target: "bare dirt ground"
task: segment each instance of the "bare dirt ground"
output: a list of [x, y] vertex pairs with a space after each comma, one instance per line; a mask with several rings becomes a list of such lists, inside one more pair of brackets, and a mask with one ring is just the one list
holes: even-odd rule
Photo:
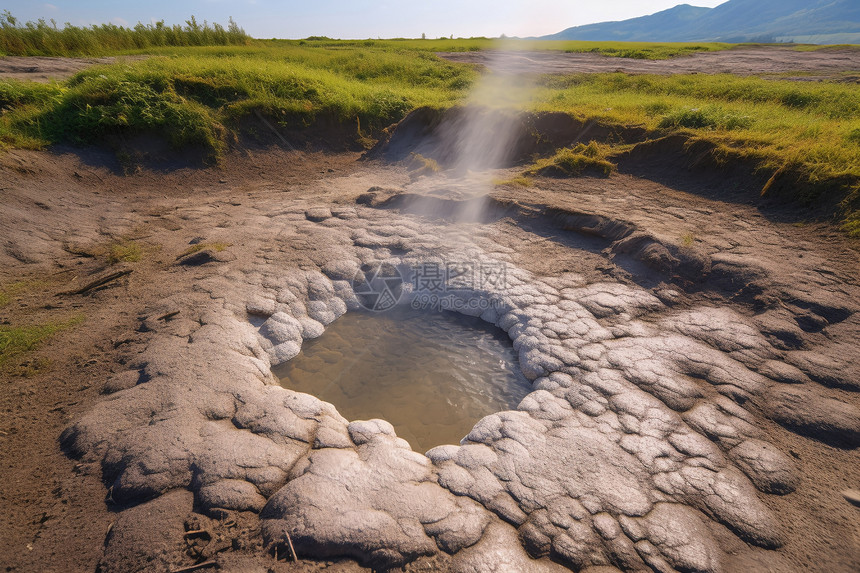
[[101, 57], [89, 58], [76, 58], [29, 56], [9, 56], [0, 58], [0, 78], [4, 78], [42, 82], [57, 81], [66, 79], [79, 71], [94, 65], [105, 65], [112, 64], [118, 61], [140, 59], [146, 56]]
[[[202, 236], [265, 195], [271, 205], [282, 195], [295, 193], [295, 185], [341, 176], [356, 169], [357, 154], [307, 156], [298, 161], [295, 155], [274, 153], [237, 157], [222, 170], [185, 169], [170, 173], [147, 171], [127, 177], [109, 154], [94, 152], [81, 155], [9, 151], [0, 156], [3, 252], [0, 263], [0, 285], [32, 280], [33, 286], [0, 312], [0, 324], [42, 324], [84, 316], [82, 324], [59, 334], [36, 353], [1, 373], [2, 384], [0, 438], [3, 454], [3, 478], [0, 489], [3, 511], [3, 537], [0, 564], [6, 571], [94, 571], [102, 553], [105, 535], [117, 514], [98, 475], [81, 474], [77, 464], [60, 451], [58, 436], [65, 426], [101, 399], [105, 379], [123, 366], [116, 362], [116, 352], [137, 335], [139, 309], [174, 291], [162, 277], [195, 236]], [[127, 278], [83, 297], [57, 295], [88, 283], [89, 279], [122, 267], [134, 270]], [[139, 262], [110, 264], [106, 248], [114, 241], [136, 241], [145, 253]], [[200, 225], [188, 225], [178, 211], [201, 207], [207, 213]]]
[[[836, 48], [805, 52], [797, 51], [790, 48], [768, 47], [744, 47], [721, 51], [698, 53], [688, 56], [664, 60], [647, 60], [611, 57], [590, 53], [570, 53], [543, 51], [522, 52], [494, 51], [443, 53], [437, 55], [451, 61], [484, 65], [494, 71], [508, 73], [578, 73], [621, 72], [643, 74], [727, 73], [741, 75], [763, 75], [800, 73], [797, 79], [810, 79], [842, 76], [846, 73], [860, 72], [860, 50]], [[849, 76], [844, 81], [858, 81], [856, 76]]]

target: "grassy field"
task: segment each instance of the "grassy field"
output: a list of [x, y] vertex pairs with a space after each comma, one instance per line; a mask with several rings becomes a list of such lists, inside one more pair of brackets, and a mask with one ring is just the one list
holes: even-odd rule
[[667, 59], [699, 52], [717, 51], [733, 48], [732, 44], [711, 42], [693, 43], [598, 42], [572, 41], [547, 41], [512, 39], [503, 40], [483, 38], [442, 38], [438, 39], [336, 40], [318, 37], [289, 42], [316, 47], [353, 48], [377, 48], [393, 50], [415, 50], [429, 52], [461, 52], [503, 48], [507, 50], [519, 50], [560, 51], [570, 53], [598, 53], [608, 56], [641, 59]]
[[[310, 37], [304, 40], [284, 41], [253, 40], [231, 19], [226, 28], [217, 23], [200, 23], [192, 16], [184, 26], [167, 26], [162, 22], [146, 25], [138, 23], [134, 28], [108, 24], [80, 27], [67, 24], [60, 28], [55, 21], [20, 22], [7, 10], [0, 14], [0, 55], [35, 56], [96, 56], [147, 53], [154, 48], [169, 46], [203, 46], [254, 45], [310, 46], [320, 48], [369, 48], [434, 52], [476, 51], [498, 47], [499, 40], [484, 38], [396, 39], [338, 40], [325, 37]], [[610, 56], [644, 59], [664, 59], [693, 53], [728, 49], [733, 45], [722, 43], [664, 43], [618, 42], [540, 41], [512, 39], [506, 41], [504, 47], [509, 49], [599, 53]]]
[[[261, 113], [280, 129], [297, 130], [339, 123], [366, 145], [385, 127], [419, 106], [444, 108], [463, 102], [480, 75], [476, 69], [438, 59], [434, 51], [481, 50], [495, 45], [488, 39], [392, 40], [337, 41], [322, 37], [302, 40], [248, 40], [247, 45], [175, 46], [111, 49], [109, 53], [150, 54], [149, 58], [87, 69], [65, 82], [45, 84], [0, 80], [0, 145], [38, 148], [62, 141], [87, 144], [144, 133], [160, 135], [177, 147], [196, 146], [205, 150], [210, 160], [216, 162], [235, 137], [244, 118]], [[824, 197], [844, 196], [843, 215], [847, 230], [860, 237], [860, 90], [855, 83], [808, 82], [715, 75], [646, 76], [612, 73], [545, 76], [539, 79], [526, 108], [562, 112], [610, 126], [639, 126], [653, 138], [679, 132], [690, 139], [710, 142], [725, 161], [739, 159], [755, 165], [762, 174], [789, 173], [794, 177], [793, 196], [813, 205]], [[542, 49], [612, 52], [619, 56], [633, 49], [659, 58], [701, 50], [724, 49], [728, 45], [633, 44], [546, 42]], [[190, 25], [176, 31], [179, 38], [194, 31]], [[141, 27], [140, 35], [156, 33], [155, 27]], [[97, 35], [96, 29], [79, 33]], [[602, 149], [601, 158], [613, 154]]]
[[813, 205], [823, 196], [845, 195], [843, 208], [847, 230], [860, 237], [860, 192], [860, 89], [857, 85], [832, 82], [802, 82], [719, 75], [634, 76], [616, 73], [543, 77], [535, 105], [538, 109], [564, 111], [584, 120], [594, 120], [607, 125], [642, 126], [654, 134], [682, 133], [692, 141], [701, 140], [717, 145], [716, 155], [728, 161], [742, 160], [755, 165], [764, 173], [789, 172], [798, 179], [793, 186], [794, 198]]
[[210, 25], [207, 21], [200, 25], [193, 16], [184, 25], [166, 26], [163, 21], [148, 25], [138, 24], [133, 28], [107, 24], [82, 27], [67, 25], [61, 28], [54, 20], [21, 23], [7, 10], [0, 14], [0, 55], [37, 56], [94, 56], [111, 55], [125, 51], [144, 49], [161, 46], [242, 45], [248, 44], [252, 39], [231, 19], [226, 29], [218, 23]]
[[411, 109], [424, 105], [447, 107], [462, 99], [478, 75], [470, 68], [444, 62], [428, 52], [379, 48], [317, 48], [290, 43], [244, 47], [200, 47], [150, 49], [154, 56], [145, 60], [90, 68], [65, 82], [46, 84], [0, 80], [0, 142], [15, 146], [41, 146], [60, 141], [91, 143], [110, 135], [152, 131], [163, 135], [175, 146], [198, 145], [208, 148], [213, 159], [223, 151], [226, 133], [236, 127], [239, 120], [257, 111], [271, 117], [283, 128], [301, 128], [313, 125], [322, 118], [354, 126], [355, 134], [371, 134], [403, 117]]

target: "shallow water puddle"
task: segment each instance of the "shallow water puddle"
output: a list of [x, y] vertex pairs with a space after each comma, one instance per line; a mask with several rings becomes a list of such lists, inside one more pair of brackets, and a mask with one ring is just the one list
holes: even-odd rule
[[501, 330], [479, 319], [454, 313], [396, 309], [381, 313], [349, 312], [327, 327], [322, 337], [304, 342], [301, 354], [274, 370], [284, 387], [311, 394], [335, 405], [341, 414], [349, 420], [383, 418], [394, 426], [398, 436], [406, 439], [416, 451], [423, 452], [438, 445], [459, 443], [479, 419], [489, 414], [514, 408], [531, 389], [529, 383], [520, 373], [510, 339]]

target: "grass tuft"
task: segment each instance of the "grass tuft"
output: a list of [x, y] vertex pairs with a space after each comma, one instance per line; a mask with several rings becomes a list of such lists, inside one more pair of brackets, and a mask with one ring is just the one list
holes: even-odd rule
[[76, 325], [83, 321], [82, 315], [64, 321], [39, 325], [17, 326], [0, 325], [0, 366], [4, 366], [12, 359], [33, 350], [51, 336], [60, 331]]
[[681, 246], [689, 248], [693, 246], [695, 242], [695, 237], [693, 233], [689, 232], [680, 237], [680, 242]]
[[552, 157], [540, 159], [525, 171], [526, 175], [545, 175], [559, 177], [570, 177], [579, 176], [590, 173], [594, 173], [607, 177], [617, 168], [608, 158], [611, 151], [610, 146], [593, 141], [586, 145], [581, 143], [571, 148], [564, 148], [557, 151]]
[[409, 161], [407, 163], [407, 169], [411, 172], [411, 176], [414, 178], [425, 175], [431, 175], [439, 172], [441, 169], [437, 161], [431, 158], [424, 157], [420, 154], [412, 152], [410, 155]]
[[141, 260], [143, 256], [143, 249], [136, 241], [127, 240], [112, 242], [107, 249], [107, 263], [114, 264], [121, 262], [137, 262]]
[[528, 188], [532, 186], [533, 182], [529, 177], [523, 176], [517, 176], [510, 179], [502, 180], [496, 180], [492, 183], [497, 186], [511, 186], [524, 188]]
[[0, 285], [0, 308], [9, 304], [21, 295], [43, 287], [46, 283], [41, 280], [22, 280]]
[[213, 243], [200, 243], [190, 246], [177, 257], [177, 260], [206, 249], [211, 249], [217, 252], [221, 252], [232, 245], [233, 243], [215, 242]]

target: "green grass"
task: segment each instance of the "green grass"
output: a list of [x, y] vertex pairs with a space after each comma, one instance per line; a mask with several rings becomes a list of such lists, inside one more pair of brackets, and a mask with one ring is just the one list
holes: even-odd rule
[[200, 243], [190, 246], [179, 255], [177, 256], [177, 260], [201, 251], [207, 249], [211, 249], [217, 252], [223, 252], [225, 249], [230, 247], [233, 243], [217, 242], [212, 243]]
[[[465, 101], [480, 73], [471, 66], [440, 60], [434, 51], [481, 50], [497, 45], [490, 39], [388, 40], [337, 41], [321, 37], [302, 40], [254, 40], [242, 46], [160, 46], [115, 50], [111, 53], [150, 54], [150, 58], [85, 69], [67, 81], [47, 84], [0, 80], [0, 145], [38, 148], [61, 142], [87, 144], [126, 140], [137, 134], [157, 134], [178, 148], [199, 146], [213, 163], [223, 155], [247, 122], [259, 112], [280, 130], [304, 130], [318, 126], [340, 125], [358, 143], [367, 146], [384, 128], [418, 107], [446, 108]], [[754, 166], [765, 179], [776, 173], [790, 177], [789, 194], [811, 205], [840, 196], [846, 231], [860, 236], [860, 93], [858, 85], [835, 81], [809, 82], [704, 74], [662, 76], [609, 73], [542, 76], [528, 103], [518, 104], [534, 111], [561, 111], [585, 122], [595, 122], [612, 130], [634, 127], [651, 139], [678, 132], [692, 142], [707, 141], [720, 161], [743, 161]], [[519, 48], [588, 51], [627, 56], [630, 51], [648, 52], [641, 57], [661, 57], [731, 47], [723, 44], [645, 44], [517, 41], [508, 44]], [[550, 160], [575, 172], [589, 161], [608, 160], [616, 150], [602, 150], [597, 158], [571, 149]]]
[[63, 321], [38, 325], [16, 326], [0, 325], [0, 367], [6, 366], [11, 360], [35, 349], [43, 342], [58, 332], [78, 324], [84, 319], [80, 315]]
[[145, 49], [162, 46], [246, 45], [252, 40], [231, 18], [227, 29], [219, 24], [198, 23], [193, 15], [184, 26], [166, 26], [163, 21], [148, 25], [138, 24], [132, 28], [107, 24], [79, 27], [67, 24], [60, 28], [55, 21], [47, 22], [43, 19], [34, 22], [20, 23], [8, 10], [0, 14], [0, 55], [35, 56], [98, 56], [114, 54], [121, 51]]
[[689, 232], [684, 234], [680, 237], [680, 245], [684, 247], [692, 247], [695, 243], [695, 237], [693, 233]]
[[493, 181], [493, 184], [499, 186], [510, 186], [524, 188], [528, 188], [532, 186], [533, 180], [526, 176], [516, 176], [509, 179], [498, 179]]
[[[184, 25], [166, 26], [163, 21], [147, 25], [139, 23], [132, 28], [108, 24], [80, 27], [67, 24], [59, 27], [55, 21], [20, 22], [7, 10], [0, 14], [0, 55], [39, 56], [98, 56], [136, 53], [166, 46], [220, 46], [253, 44], [257, 46], [285, 45], [343, 49], [366, 48], [431, 52], [453, 52], [476, 51], [499, 47], [500, 40], [482, 37], [474, 38], [337, 40], [325, 37], [311, 37], [304, 40], [266, 40], [253, 41], [231, 18], [226, 29], [219, 24], [199, 23], [193, 15]], [[545, 50], [584, 53], [597, 53], [608, 56], [642, 59], [664, 59], [701, 52], [729, 49], [731, 44], [710, 42], [682, 43], [547, 41], [505, 39], [503, 45], [505, 49], [522, 50]]]
[[374, 40], [336, 40], [328, 38], [313, 38], [297, 41], [300, 45], [319, 47], [342, 48], [344, 47], [407, 50], [415, 50], [429, 52], [463, 52], [502, 48], [512, 50], [559, 51], [569, 53], [598, 53], [606, 56], [642, 59], [667, 59], [699, 52], [717, 51], [733, 48], [732, 44], [712, 42], [687, 43], [607, 42], [501, 39], [480, 38], [400, 39]]
[[1, 308], [9, 304], [16, 296], [18, 294], [26, 288], [26, 283], [23, 281], [19, 281], [0, 286], [0, 308]]
[[[83, 316], [79, 315], [46, 324], [0, 325], [0, 372], [23, 376], [32, 376], [47, 367], [49, 359], [43, 359], [20, 362], [16, 359], [37, 348], [39, 344], [57, 332], [76, 325], [83, 321]], [[30, 298], [43, 296], [53, 279], [47, 278], [43, 279], [37, 278], [11, 282], [0, 285], [0, 309], [25, 297]]]
[[356, 138], [373, 133], [402, 118], [409, 110], [422, 105], [447, 106], [462, 98], [477, 76], [471, 68], [444, 62], [431, 54], [419, 51], [366, 48], [318, 48], [276, 42], [274, 46], [165, 48], [153, 50], [154, 58], [86, 69], [66, 82], [45, 84], [0, 80], [0, 142], [19, 147], [39, 147], [62, 141], [85, 144], [142, 133], [158, 133], [176, 147], [200, 146], [214, 159], [223, 153], [228, 131], [236, 130], [241, 120], [256, 111], [264, 114], [280, 127], [291, 129], [307, 128], [321, 121], [354, 125]]
[[599, 42], [566, 41], [557, 43], [558, 47], [552, 46], [557, 42], [547, 42], [545, 49], [553, 49], [560, 50], [570, 53], [598, 53], [606, 56], [653, 60], [668, 59], [700, 52], [720, 51], [732, 48], [732, 44], [710, 42], [706, 43], [656, 43], [634, 42]]
[[408, 169], [411, 173], [412, 177], [415, 178], [424, 175], [432, 175], [439, 172], [441, 169], [437, 161], [431, 158], [425, 157], [417, 153], [410, 153], [410, 157], [406, 164]]
[[46, 286], [47, 281], [39, 279], [30, 279], [26, 280], [16, 281], [0, 285], [0, 308], [6, 306], [17, 299], [22, 295], [31, 293]]
[[754, 123], [751, 115], [741, 115], [725, 109], [717, 105], [707, 105], [700, 108], [680, 108], [674, 109], [664, 115], [658, 124], [659, 128], [679, 128], [721, 130], [729, 131], [735, 129], [748, 128]]
[[137, 262], [141, 260], [143, 256], [143, 248], [136, 242], [132, 240], [119, 240], [108, 245], [106, 256], [109, 264], [115, 264], [121, 262]]
[[591, 141], [588, 145], [580, 143], [571, 148], [561, 148], [552, 157], [540, 159], [525, 171], [525, 175], [543, 175], [569, 177], [579, 176], [590, 173], [598, 174], [607, 177], [617, 168], [609, 159], [613, 151], [612, 146]]
[[[855, 220], [860, 204], [860, 136], [860, 89], [857, 85], [834, 82], [796, 82], [724, 75], [633, 76], [616, 73], [550, 76], [543, 79], [536, 107], [542, 110], [565, 111], [583, 120], [592, 120], [608, 126], [638, 126], [654, 135], [680, 132], [692, 141], [705, 141], [716, 147], [715, 155], [726, 161], [741, 160], [753, 165], [767, 177], [779, 171], [791, 175], [793, 198], [814, 206], [826, 197], [844, 196], [843, 213], [847, 220]], [[860, 236], [856, 225], [847, 229]]]

